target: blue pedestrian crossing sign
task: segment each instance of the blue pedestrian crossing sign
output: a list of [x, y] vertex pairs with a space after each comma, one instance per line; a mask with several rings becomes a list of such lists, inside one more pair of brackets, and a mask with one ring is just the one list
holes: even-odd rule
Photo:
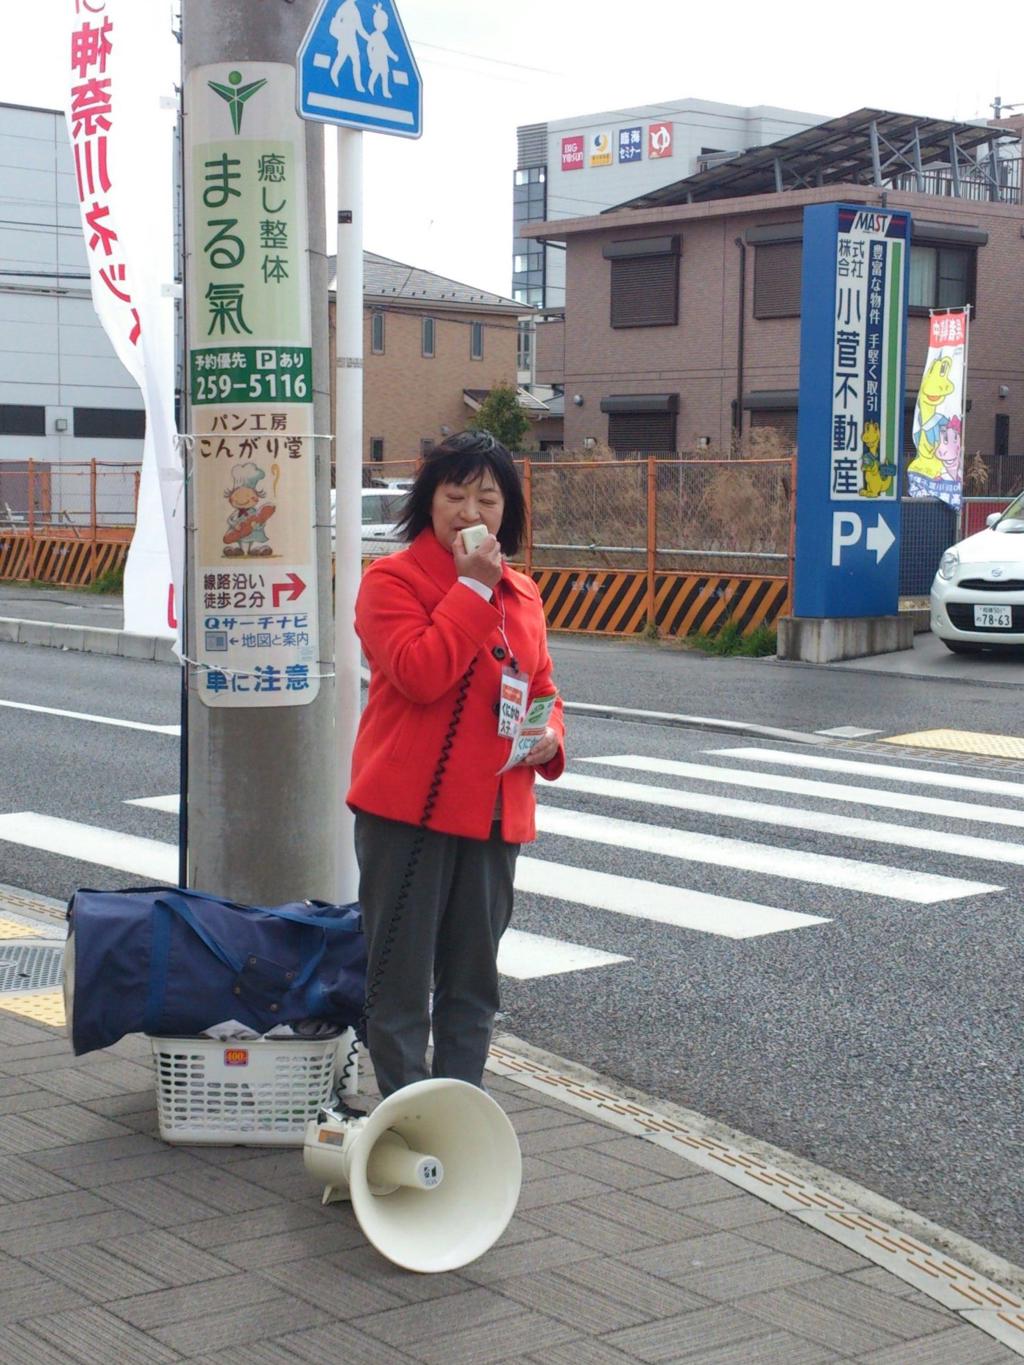
[[370, 131], [383, 132], [414, 138], [420, 136], [422, 120], [422, 86], [419, 72], [393, 0], [322, 0], [298, 52], [297, 112], [304, 118]]

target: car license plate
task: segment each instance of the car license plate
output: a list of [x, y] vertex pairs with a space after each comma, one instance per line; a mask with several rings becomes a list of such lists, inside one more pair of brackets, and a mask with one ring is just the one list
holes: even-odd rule
[[976, 627], [985, 628], [1012, 628], [1012, 608], [1007, 605], [974, 605], [974, 623]]

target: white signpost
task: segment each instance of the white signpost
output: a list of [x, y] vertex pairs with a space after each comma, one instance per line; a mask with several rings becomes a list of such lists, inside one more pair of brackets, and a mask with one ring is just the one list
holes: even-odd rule
[[363, 333], [362, 130], [416, 138], [422, 127], [422, 82], [393, 0], [322, 0], [298, 51], [296, 106], [301, 117], [337, 125], [338, 155], [338, 216], [336, 301], [335, 466], [336, 506], [335, 598], [336, 748], [337, 809], [336, 900], [343, 904], [357, 900], [358, 872], [354, 851], [354, 821], [345, 803], [350, 776], [351, 757], [360, 711], [359, 645], [353, 626], [355, 601], [361, 570], [362, 402]]

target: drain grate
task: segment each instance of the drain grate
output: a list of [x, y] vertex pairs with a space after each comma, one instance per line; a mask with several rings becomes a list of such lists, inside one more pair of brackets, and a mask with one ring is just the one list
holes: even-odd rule
[[57, 986], [61, 979], [63, 948], [59, 946], [21, 945], [0, 946], [0, 992], [22, 991]]

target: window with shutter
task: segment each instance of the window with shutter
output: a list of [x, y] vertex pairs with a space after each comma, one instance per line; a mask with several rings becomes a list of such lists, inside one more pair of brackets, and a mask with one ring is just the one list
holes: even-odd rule
[[603, 255], [610, 263], [610, 326], [618, 328], [677, 325], [678, 318], [680, 237], [675, 235], [644, 239], [632, 239], [604, 244]]
[[676, 325], [678, 321], [678, 256], [671, 255], [615, 260], [611, 261], [611, 327], [618, 328]]
[[790, 317], [799, 317], [801, 309], [802, 242], [781, 242], [757, 244], [755, 252], [754, 287], [754, 317], [760, 319]]
[[798, 411], [794, 408], [772, 410], [752, 409], [750, 413], [750, 430], [763, 432], [772, 431], [778, 433], [781, 442], [796, 448]]
[[609, 414], [608, 444], [620, 458], [633, 454], [646, 455], [674, 454], [676, 450], [676, 412], [622, 412]]

